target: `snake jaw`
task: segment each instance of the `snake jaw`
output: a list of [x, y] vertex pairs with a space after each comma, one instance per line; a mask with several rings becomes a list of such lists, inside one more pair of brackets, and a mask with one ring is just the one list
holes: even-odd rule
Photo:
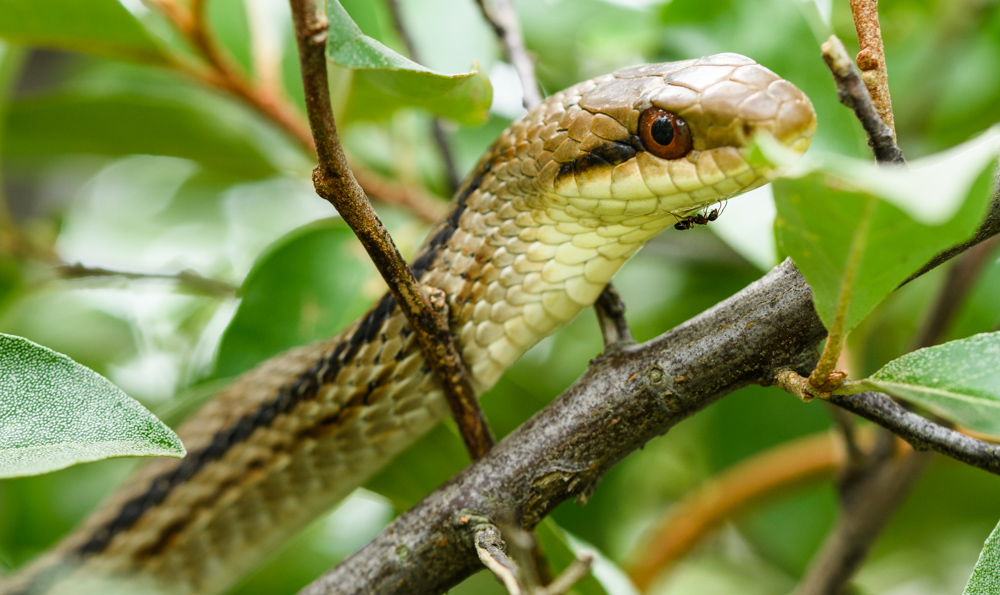
[[[546, 196], [549, 203], [571, 209], [576, 215], [598, 217], [603, 223], [617, 224], [629, 217], [659, 215], [667, 226], [678, 213], [691, 212], [762, 185], [780, 173], [771, 166], [750, 162], [754, 135], [769, 134], [797, 154], [805, 153], [816, 126], [815, 113], [807, 97], [790, 83], [746, 57], [735, 54], [720, 54], [700, 59], [632, 67], [581, 84], [553, 96], [525, 118], [525, 124], [512, 126], [507, 154], [520, 156], [519, 173], [535, 177], [535, 191]], [[692, 151], [677, 159], [662, 159], [644, 148], [638, 134], [639, 115], [653, 106], [682, 117], [692, 133]]]

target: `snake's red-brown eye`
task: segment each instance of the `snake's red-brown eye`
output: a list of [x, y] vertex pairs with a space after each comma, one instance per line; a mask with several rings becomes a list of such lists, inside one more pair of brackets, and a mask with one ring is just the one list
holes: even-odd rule
[[646, 150], [658, 157], [666, 159], [676, 159], [686, 155], [693, 149], [691, 131], [684, 119], [677, 115], [657, 107], [652, 107], [647, 109], [641, 114], [638, 125], [639, 137]]

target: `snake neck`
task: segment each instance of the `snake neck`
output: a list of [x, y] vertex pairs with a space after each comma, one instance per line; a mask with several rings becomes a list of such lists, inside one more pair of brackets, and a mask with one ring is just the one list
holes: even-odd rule
[[414, 261], [417, 266], [432, 253], [435, 266], [425, 272], [422, 283], [441, 289], [449, 296], [454, 331], [475, 388], [481, 393], [494, 385], [505, 370], [528, 349], [591, 305], [622, 265], [650, 239], [677, 220], [665, 212], [642, 215], [585, 212], [577, 205], [588, 206], [585, 199], [569, 199], [549, 191], [515, 195], [495, 176], [490, 176], [489, 162], [481, 165], [469, 184], [459, 193], [449, 221], [437, 229], [423, 255]]

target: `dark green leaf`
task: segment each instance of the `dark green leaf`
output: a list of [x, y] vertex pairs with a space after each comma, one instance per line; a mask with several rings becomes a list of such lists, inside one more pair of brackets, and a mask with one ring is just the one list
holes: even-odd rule
[[863, 382], [875, 389], [922, 406], [945, 418], [977, 431], [1000, 436], [1000, 332], [981, 334], [912, 352], [892, 361]]
[[157, 44], [138, 20], [116, 0], [0, 0], [0, 37], [20, 44], [49, 47], [96, 54], [108, 57], [144, 62], [161, 62], [165, 59]]
[[492, 97], [489, 79], [477, 70], [457, 75], [447, 75], [435, 72], [396, 53], [375, 39], [364, 34], [337, 0], [328, 0], [326, 5], [330, 28], [326, 52], [329, 62], [354, 71], [346, 115], [348, 119], [384, 119], [401, 107], [419, 107], [464, 123], [480, 122], [486, 118]]
[[255, 265], [243, 283], [241, 304], [221, 340], [216, 365], [216, 375], [222, 377], [235, 376], [263, 360], [289, 348], [334, 335], [365, 310], [372, 300], [364, 291], [364, 280], [370, 277], [374, 267], [362, 256], [358, 257], [352, 248], [357, 246], [354, 234], [340, 219], [328, 219], [294, 231], [278, 241]]
[[184, 448], [175, 434], [147, 410], [101, 376], [63, 355], [19, 337], [0, 333], [0, 477], [34, 475], [61, 469], [77, 463], [126, 456], [184, 456]]
[[[990, 157], [989, 164], [967, 176], [944, 169], [938, 173], [945, 178], [957, 199], [949, 202], [942, 192], [913, 185], [923, 179], [918, 165], [911, 171], [875, 171], [870, 164], [837, 160], [826, 167], [839, 174], [815, 172], [798, 179], [779, 180], [775, 184], [775, 196], [778, 212], [776, 231], [780, 251], [792, 257], [812, 287], [817, 311], [827, 328], [833, 327], [836, 317], [841, 314], [844, 332], [849, 332], [904, 280], [937, 253], [969, 238], [980, 222], [989, 199], [994, 165]], [[890, 188], [908, 188], [913, 194], [904, 198]], [[975, 166], [983, 164], [981, 153]]]

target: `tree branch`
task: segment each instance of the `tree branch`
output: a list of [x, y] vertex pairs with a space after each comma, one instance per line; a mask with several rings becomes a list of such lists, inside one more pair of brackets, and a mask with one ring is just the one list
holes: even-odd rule
[[906, 441], [917, 451], [933, 451], [994, 474], [1000, 475], [1000, 446], [974, 438], [934, 422], [907, 410], [888, 396], [881, 393], [867, 392], [850, 395], [832, 395], [830, 402], [883, 427]]
[[314, 0], [291, 0], [292, 15], [299, 52], [307, 111], [316, 146], [319, 162], [312, 175], [317, 193], [332, 204], [355, 233], [386, 282], [412, 328], [425, 358], [436, 374], [472, 458], [479, 458], [490, 449], [494, 441], [484, 417], [451, 333], [445, 299], [438, 289], [432, 297], [426, 294], [400, 254], [352, 173], [340, 144], [330, 102], [325, 53], [328, 25], [325, 17], [320, 16]]
[[[340, 593], [411, 593], [440, 592], [477, 570], [480, 564], [466, 532], [454, 522], [455, 511], [466, 510], [490, 519], [512, 514], [529, 529], [563, 501], [574, 496], [584, 502], [606, 470], [652, 438], [742, 386], [752, 383], [772, 383], [778, 370], [791, 368], [803, 372], [812, 368], [816, 357], [814, 346], [826, 332], [813, 307], [810, 287], [788, 260], [760, 280], [710, 310], [654, 340], [597, 357], [588, 371], [556, 400], [506, 438], [489, 453], [398, 518], [371, 543], [302, 591], [306, 595], [326, 595]], [[944, 429], [946, 437], [935, 442], [946, 443], [953, 438], [968, 449], [993, 447], [924, 420], [922, 437], [929, 438]], [[1000, 211], [992, 210], [983, 228], [1000, 227]], [[847, 402], [837, 396], [833, 403]]]
[[851, 481], [841, 485], [841, 512], [836, 525], [811, 563], [804, 579], [794, 591], [794, 595], [838, 595], [843, 593], [843, 588], [864, 561], [875, 541], [919, 478], [930, 458], [924, 453], [911, 453], [897, 457], [869, 457], [870, 466], [858, 473], [850, 474]]
[[822, 55], [835, 79], [838, 97], [841, 103], [853, 110], [867, 133], [869, 146], [871, 146], [879, 163], [904, 163], [902, 152], [896, 144], [894, 131], [882, 120], [857, 67], [853, 64], [842, 43], [836, 36], [831, 36], [822, 46]]
[[130, 280], [144, 280], [148, 279], [173, 281], [194, 292], [217, 297], [231, 297], [239, 294], [239, 287], [223, 281], [207, 278], [187, 270], [174, 274], [140, 273], [113, 270], [97, 267], [88, 267], [79, 263], [57, 265], [54, 270], [61, 277], [67, 279], [77, 279], [99, 277], [115, 277]]
[[511, 518], [529, 530], [568, 497], [585, 501], [603, 474], [626, 455], [732, 391], [752, 383], [770, 383], [774, 367], [810, 368], [814, 359], [805, 356], [826, 332], [813, 309], [809, 286], [789, 261], [752, 285], [693, 320], [653, 340], [600, 356], [583, 376], [565, 393], [502, 441], [493, 450], [393, 522], [369, 544], [302, 592], [309, 595], [341, 593], [435, 593], [450, 587], [481, 567], [466, 526], [456, 523], [456, 511], [469, 511], [486, 518]]

